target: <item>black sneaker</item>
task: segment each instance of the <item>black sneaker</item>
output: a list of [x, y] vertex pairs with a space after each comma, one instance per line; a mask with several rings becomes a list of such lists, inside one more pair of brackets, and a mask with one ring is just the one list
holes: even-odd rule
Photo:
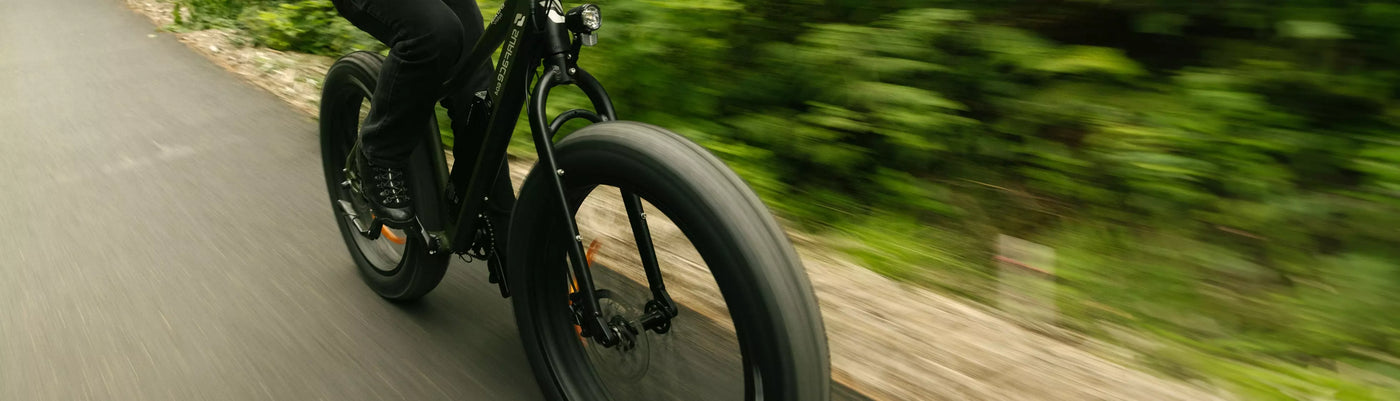
[[362, 152], [356, 157], [362, 193], [370, 202], [376, 218], [389, 225], [398, 225], [410, 223], [414, 220], [414, 214], [408, 188], [406, 169], [380, 166], [373, 163]]

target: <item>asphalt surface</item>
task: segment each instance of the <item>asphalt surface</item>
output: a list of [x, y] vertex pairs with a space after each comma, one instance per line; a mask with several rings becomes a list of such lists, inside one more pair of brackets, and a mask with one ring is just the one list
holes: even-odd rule
[[475, 266], [456, 265], [437, 292], [420, 305], [407, 309], [383, 302], [360, 283], [336, 229], [321, 178], [315, 123], [270, 95], [240, 81], [163, 33], [153, 38], [151, 24], [115, 0], [0, 0], [0, 245], [0, 390], [0, 400], [417, 400], [450, 399], [533, 400], [542, 398], [524, 359], [508, 302], [499, 298]]
[[440, 287], [419, 304], [404, 307], [382, 301], [361, 284], [338, 233], [323, 186], [315, 123], [269, 94], [240, 81], [152, 26], [117, 0], [0, 0], [0, 400], [534, 400], [542, 398], [525, 360], [509, 304], [485, 281], [484, 267], [455, 262]]

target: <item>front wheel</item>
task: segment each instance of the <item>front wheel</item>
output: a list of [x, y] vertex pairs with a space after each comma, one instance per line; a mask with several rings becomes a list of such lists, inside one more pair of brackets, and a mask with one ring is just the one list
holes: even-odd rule
[[357, 217], [362, 222], [372, 219], [367, 201], [348, 186], [346, 170], [351, 152], [357, 151], [359, 130], [379, 75], [382, 58], [377, 54], [366, 52], [354, 52], [336, 61], [329, 70], [325, 79], [320, 112], [320, 131], [323, 167], [331, 204], [344, 240], [364, 282], [379, 295], [387, 300], [399, 302], [418, 299], [436, 287], [444, 275], [449, 259], [449, 253], [431, 254], [422, 235], [413, 230], [401, 230], [384, 227], [371, 235], [362, 234], [354, 221]]
[[[589, 270], [597, 287], [604, 318], [629, 329], [645, 312], [652, 293], [630, 231], [612, 232], [629, 226], [618, 193], [638, 194], [647, 206], [644, 220], [649, 224], [665, 285], [680, 309], [666, 330], [633, 330], [637, 338], [626, 346], [603, 347], [580, 334], [569, 302], [576, 287], [566, 259], [568, 240], [555, 196], [545, 167], [537, 165], [524, 183], [510, 231], [510, 267], [515, 310], [525, 349], [543, 391], [552, 400], [694, 399], [797, 400], [827, 400], [830, 377], [827, 347], [817, 301], [800, 261], [779, 225], [748, 186], [712, 155], [694, 143], [661, 128], [638, 123], [614, 122], [587, 126], [557, 143], [556, 157], [564, 178], [565, 194], [578, 222], [583, 243], [589, 245]], [[596, 252], [599, 247], [620, 252]]]

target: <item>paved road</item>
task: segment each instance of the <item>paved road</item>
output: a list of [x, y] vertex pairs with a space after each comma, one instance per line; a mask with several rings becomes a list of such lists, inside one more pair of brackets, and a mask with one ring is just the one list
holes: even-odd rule
[[241, 82], [163, 33], [151, 39], [152, 25], [116, 0], [0, 0], [0, 278], [0, 400], [261, 400], [419, 400], [442, 399], [533, 400], [542, 398], [524, 361], [508, 302], [498, 298], [475, 266], [455, 265], [439, 290], [423, 304], [405, 309], [380, 301], [359, 282], [334, 225], [321, 179], [315, 124], [270, 95]]
[[193, 53], [165, 33], [154, 35], [150, 24], [115, 0], [0, 0], [0, 400], [427, 400], [442, 399], [533, 400], [542, 398], [526, 365], [509, 306], [486, 281], [480, 266], [455, 263], [437, 291], [415, 307], [400, 307], [379, 300], [361, 284], [339, 238], [323, 190], [314, 122]]

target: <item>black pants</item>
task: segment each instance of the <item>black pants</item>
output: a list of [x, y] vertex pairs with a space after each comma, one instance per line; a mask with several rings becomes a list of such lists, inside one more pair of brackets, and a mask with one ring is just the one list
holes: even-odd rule
[[[366, 154], [375, 164], [402, 168], [421, 137], [414, 132], [427, 126], [442, 86], [461, 57], [466, 57], [484, 31], [483, 17], [475, 0], [333, 0], [334, 7], [350, 22], [390, 47], [362, 129], [362, 145]], [[466, 132], [465, 125], [472, 94], [487, 88], [491, 73], [488, 60], [486, 68], [479, 68], [462, 89], [444, 98], [443, 106], [448, 109], [455, 135], [464, 140], [476, 141], [482, 133]]]

